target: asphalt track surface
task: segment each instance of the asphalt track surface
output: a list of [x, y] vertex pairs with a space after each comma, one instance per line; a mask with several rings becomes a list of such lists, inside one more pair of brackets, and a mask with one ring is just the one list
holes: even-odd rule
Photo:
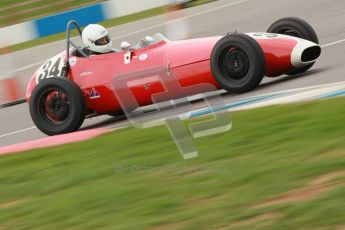
[[[225, 102], [235, 101], [242, 98], [279, 91], [323, 84], [340, 82], [345, 80], [345, 1], [341, 0], [261, 0], [220, 0], [215, 2], [188, 9], [185, 11], [186, 20], [189, 24], [193, 38], [217, 35], [236, 30], [240, 32], [250, 32], [265, 31], [273, 21], [283, 17], [293, 16], [300, 17], [312, 24], [319, 37], [320, 44], [323, 45], [322, 55], [312, 69], [303, 75], [290, 77], [286, 76], [272, 79], [265, 79], [255, 91], [239, 95], [227, 94], [221, 96]], [[32, 123], [28, 109], [28, 105], [26, 103], [0, 109], [0, 147], [45, 137]], [[14, 74], [21, 76], [27, 81], [38, 66], [44, 60], [65, 49], [65, 41], [59, 41], [10, 54], [14, 62], [12, 68]], [[165, 16], [162, 15], [115, 27], [109, 30], [113, 38], [113, 47], [118, 47], [122, 41], [126, 40], [133, 44], [145, 36], [158, 32], [165, 33]], [[124, 119], [117, 119], [106, 116], [95, 117], [84, 122], [82, 129], [89, 129], [97, 127], [118, 127], [128, 122]], [[192, 107], [197, 108], [205, 106], [204, 102], [195, 102]]]

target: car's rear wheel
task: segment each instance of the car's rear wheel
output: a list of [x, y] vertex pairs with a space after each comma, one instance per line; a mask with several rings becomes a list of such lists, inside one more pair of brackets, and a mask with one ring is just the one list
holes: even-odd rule
[[82, 124], [85, 118], [86, 103], [79, 87], [72, 81], [66, 78], [54, 77], [41, 81], [34, 89], [30, 98], [30, 113], [33, 121], [38, 128], [44, 133], [48, 135], [54, 135], [72, 132], [77, 130]]
[[230, 92], [237, 93], [243, 93], [251, 90], [257, 87], [263, 79], [265, 68], [265, 58], [262, 50], [258, 43], [254, 39], [247, 35], [243, 34], [234, 34], [232, 35], [228, 35], [219, 40], [213, 49], [210, 62], [212, 73], [215, 79], [222, 88]]
[[[319, 44], [318, 38], [316, 33], [311, 25], [302, 19], [295, 17], [286, 17], [288, 18], [283, 18], [276, 21], [268, 28], [267, 32], [272, 33], [282, 34], [296, 37], [311, 41], [317, 44]], [[305, 72], [313, 66], [315, 62], [312, 63], [287, 73], [289, 75], [293, 75]]]

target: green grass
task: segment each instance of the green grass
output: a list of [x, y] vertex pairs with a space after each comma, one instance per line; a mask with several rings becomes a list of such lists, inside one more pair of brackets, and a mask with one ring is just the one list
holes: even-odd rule
[[[104, 21], [99, 23], [100, 24], [108, 28], [109, 27], [113, 27], [118, 25], [127, 23], [135, 21], [162, 14], [165, 12], [165, 7], [159, 7], [157, 8], [156, 8], [137, 13]], [[55, 41], [61, 40], [66, 38], [66, 32], [62, 32], [60, 33], [43, 37], [33, 40], [17, 44], [10, 47], [11, 52], [12, 51], [17, 51], [49, 43]], [[186, 6], [191, 7], [207, 3], [214, 1], [215, 0], [197, 0], [192, 2], [188, 5]], [[77, 35], [76, 31], [74, 31], [73, 36]]]
[[345, 97], [317, 102], [273, 107], [232, 113], [233, 128], [228, 132], [194, 140], [199, 152], [199, 157], [191, 160], [183, 160], [165, 126], [146, 129], [125, 128], [88, 141], [52, 148], [32, 151], [22, 154], [0, 156], [0, 229], [180, 229], [332, 229], [345, 225], [344, 213], [345, 209], [345, 182], [344, 173], [326, 181], [324, 177], [312, 189], [316, 190], [333, 186], [328, 190], [308, 198], [308, 192], [298, 201], [258, 207], [255, 206], [288, 193], [292, 190], [305, 188], [309, 182], [320, 176], [333, 172], [344, 171], [345, 161]]
[[36, 0], [32, 1], [14, 0], [2, 0], [0, 3], [0, 9], [1, 14], [0, 21], [0, 26], [6, 26], [37, 18], [58, 13], [65, 11], [70, 10], [88, 5], [95, 4], [103, 1], [101, 0], [80, 0], [70, 1], [62, 0], [58, 1], [52, 0]]

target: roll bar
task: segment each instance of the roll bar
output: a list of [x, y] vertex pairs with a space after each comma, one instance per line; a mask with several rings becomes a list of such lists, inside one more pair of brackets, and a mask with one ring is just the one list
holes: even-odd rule
[[72, 42], [70, 37], [71, 35], [71, 28], [73, 24], [78, 31], [80, 37], [82, 37], [82, 33], [79, 25], [75, 20], [71, 20], [67, 23], [66, 32], [66, 42], [67, 40], [66, 49], [66, 60], [65, 64], [63, 68], [62, 75], [67, 78], [70, 67], [69, 62], [70, 51], [69, 53], [70, 45], [71, 45], [76, 49], [85, 57], [87, 57], [87, 56], [73, 41]]

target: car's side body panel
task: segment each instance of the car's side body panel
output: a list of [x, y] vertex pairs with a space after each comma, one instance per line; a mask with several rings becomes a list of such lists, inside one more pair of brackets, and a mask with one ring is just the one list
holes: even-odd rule
[[[122, 110], [115, 95], [111, 84], [113, 79], [124, 74], [131, 73], [135, 73], [156, 67], [166, 68], [168, 72], [171, 71], [182, 87], [197, 85], [201, 83], [208, 83], [218, 89], [220, 88], [214, 79], [210, 67], [210, 58], [214, 46], [222, 36], [212, 37], [171, 42], [162, 41], [153, 45], [144, 48], [136, 49], [131, 52], [130, 59], [124, 60], [129, 55], [124, 51], [94, 56], [86, 58], [70, 56], [69, 62], [71, 67], [70, 72], [70, 78], [79, 85], [85, 97], [88, 109], [99, 114], [110, 113]], [[262, 48], [265, 58], [265, 75], [272, 77], [286, 73], [296, 68], [293, 64], [291, 55], [299, 40], [288, 36], [282, 36], [273, 34], [259, 33], [250, 33], [248, 35], [254, 38]], [[140, 106], [146, 105], [152, 103], [152, 95], [161, 92], [165, 91], [164, 85], [158, 76], [153, 75], [148, 77], [134, 80], [128, 83], [128, 86]], [[48, 61], [34, 74], [27, 90], [27, 96], [28, 102], [32, 91], [38, 82], [43, 73]], [[51, 65], [56, 63], [58, 57], [62, 61], [55, 65], [58, 70], [53, 69], [52, 73], [61, 73], [61, 63], [65, 62], [66, 57], [63, 52], [51, 59]]]

